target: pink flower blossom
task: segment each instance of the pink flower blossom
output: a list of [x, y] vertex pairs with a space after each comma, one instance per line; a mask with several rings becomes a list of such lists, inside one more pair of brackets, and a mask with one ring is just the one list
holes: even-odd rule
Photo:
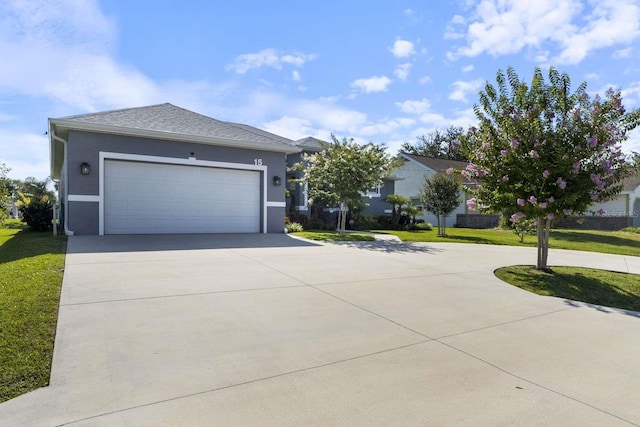
[[474, 198], [472, 198], [466, 201], [466, 203], [467, 207], [472, 210], [476, 210], [476, 199]]
[[550, 204], [554, 203], [555, 200], [553, 196], [552, 196], [548, 198], [548, 203]]
[[544, 170], [542, 174], [544, 178], [548, 178], [550, 175], [550, 174], [549, 170]]
[[516, 212], [518, 213], [514, 213], [510, 218], [510, 222], [515, 223], [517, 222], [525, 216], [524, 213], [520, 212]]
[[520, 206], [524, 206], [525, 204], [525, 200], [521, 198], [518, 198], [517, 200], [517, 204]]
[[513, 139], [511, 139], [510, 142], [510, 146], [513, 148], [515, 148], [519, 146], [519, 142], [517, 140]]
[[547, 203], [543, 202], [539, 203], [538, 206], [542, 209], [546, 209], [547, 207]]
[[556, 182], [559, 188], [561, 189], [565, 189], [566, 187], [566, 182], [560, 177], [559, 177]]
[[598, 142], [597, 137], [593, 136], [595, 137], [591, 137], [588, 139], [588, 143], [590, 147], [596, 147]]
[[546, 215], [546, 219], [551, 220], [554, 218], [554, 214], [550, 213]]
[[595, 213], [600, 216], [604, 216], [606, 213], [607, 212], [603, 209], [600, 209]]
[[504, 182], [508, 182], [509, 181], [509, 177], [508, 175], [504, 175], [502, 178], [503, 183]]
[[501, 155], [503, 156], [507, 156], [509, 154], [509, 150], [505, 149], [504, 149], [500, 151]]
[[573, 211], [570, 209], [563, 209], [563, 214], [569, 216], [573, 214]]
[[487, 150], [490, 146], [490, 143], [488, 142], [483, 142], [482, 144], [482, 148], [483, 150]]
[[449, 175], [453, 174], [454, 170], [455, 169], [451, 167], [446, 170], [446, 174]]
[[529, 201], [532, 205], [536, 205], [537, 203], [537, 198], [534, 196], [530, 196]]
[[578, 162], [573, 163], [573, 169], [575, 173], [577, 173], [581, 166], [581, 162], [580, 161], [576, 161]]
[[539, 154], [536, 150], [532, 150], [529, 152], [529, 156], [532, 158], [539, 158]]

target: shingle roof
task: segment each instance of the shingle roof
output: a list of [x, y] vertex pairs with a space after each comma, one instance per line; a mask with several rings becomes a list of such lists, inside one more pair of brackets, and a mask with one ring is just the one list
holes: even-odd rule
[[305, 138], [300, 139], [295, 142], [296, 146], [308, 151], [319, 151], [323, 150], [322, 143], [327, 144], [329, 143], [310, 136]]
[[440, 172], [444, 172], [450, 168], [458, 169], [462, 169], [466, 167], [468, 163], [461, 161], [456, 161], [452, 160], [429, 157], [414, 155], [403, 153], [403, 155], [408, 157], [425, 166], [435, 171]]
[[636, 175], [638, 176], [634, 176], [626, 178], [623, 182], [623, 191], [627, 191], [634, 192], [639, 186], [640, 188], [640, 175]]
[[54, 119], [54, 121], [75, 122], [83, 124], [88, 124], [145, 131], [150, 131], [232, 141], [263, 145], [267, 149], [271, 147], [295, 146], [294, 141], [250, 126], [221, 121], [168, 103], [155, 105], [85, 114]]

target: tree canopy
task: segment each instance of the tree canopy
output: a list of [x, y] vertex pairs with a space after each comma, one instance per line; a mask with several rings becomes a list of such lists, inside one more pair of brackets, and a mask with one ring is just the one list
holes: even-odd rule
[[626, 162], [620, 143], [627, 138], [627, 132], [638, 124], [638, 112], [625, 113], [620, 92], [609, 90], [602, 96], [588, 96], [584, 82], [572, 93], [569, 75], [550, 68], [547, 82], [540, 69], [536, 68], [530, 85], [521, 80], [511, 67], [505, 73], [499, 70], [496, 77], [497, 86], [487, 83], [474, 110], [480, 126], [464, 139], [464, 147], [471, 161], [462, 174], [481, 183], [472, 192], [476, 196], [468, 201], [470, 207], [488, 211], [513, 213], [511, 221], [516, 222], [522, 219], [534, 219], [537, 225], [538, 241], [538, 269], [547, 270], [548, 238], [551, 221], [556, 218], [585, 214], [593, 203], [607, 201], [622, 191], [622, 181], [629, 172], [630, 164]]
[[346, 212], [342, 207], [353, 207], [361, 202], [363, 193], [382, 185], [384, 179], [395, 166], [395, 162], [386, 152], [384, 147], [373, 143], [361, 144], [356, 143], [353, 138], [340, 140], [332, 134], [332, 142], [328, 144], [322, 144], [323, 150], [317, 153], [304, 155], [302, 162], [293, 167], [303, 169], [304, 173], [299, 181], [308, 184], [308, 194], [310, 204], [319, 199], [328, 204], [340, 207], [338, 229], [343, 231], [345, 227]]
[[461, 138], [465, 135], [465, 131], [460, 127], [451, 126], [445, 130], [435, 130], [427, 134], [416, 137], [416, 142], [412, 143], [404, 142], [400, 148], [400, 152], [415, 155], [461, 161], [468, 161], [467, 157], [460, 144]]

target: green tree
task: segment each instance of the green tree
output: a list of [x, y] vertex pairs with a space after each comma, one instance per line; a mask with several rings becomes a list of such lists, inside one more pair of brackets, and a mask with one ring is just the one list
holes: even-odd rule
[[463, 142], [471, 162], [462, 174], [481, 183], [471, 192], [476, 196], [467, 202], [470, 207], [493, 212], [515, 212], [510, 219], [513, 223], [525, 219], [535, 220], [537, 227], [538, 255], [536, 269], [548, 271], [547, 264], [550, 226], [555, 218], [585, 214], [593, 203], [609, 200], [622, 190], [622, 181], [630, 170], [630, 165], [625, 159], [619, 143], [627, 138], [627, 132], [638, 125], [638, 110], [626, 114], [619, 92], [608, 90], [604, 96], [590, 97], [586, 91], [586, 82], [579, 85], [575, 92], [571, 92], [569, 75], [550, 68], [546, 82], [540, 69], [536, 68], [530, 85], [522, 81], [511, 67], [504, 74], [500, 69], [496, 76], [497, 87], [487, 83], [474, 110], [480, 123], [477, 131]]
[[446, 218], [457, 208], [460, 203], [460, 193], [461, 185], [455, 177], [444, 174], [435, 174], [430, 178], [425, 175], [425, 182], [420, 194], [420, 198], [423, 204], [425, 210], [432, 213], [436, 216], [438, 229], [437, 235], [441, 237], [446, 236]]
[[392, 222], [393, 226], [398, 226], [399, 222], [404, 206], [411, 204], [411, 199], [407, 197], [397, 194], [391, 194], [386, 197], [385, 202], [392, 205]]
[[383, 146], [372, 143], [360, 145], [352, 139], [343, 138], [342, 142], [332, 134], [332, 143], [322, 144], [323, 150], [317, 153], [304, 155], [303, 162], [296, 164], [294, 168], [304, 170], [303, 177], [297, 181], [308, 184], [309, 201], [321, 200], [328, 205], [339, 206], [338, 225], [338, 231], [345, 232], [347, 208], [355, 206], [361, 202], [362, 194], [373, 188], [380, 186], [383, 180], [395, 166], [395, 162], [386, 152]]
[[0, 162], [0, 226], [4, 226], [4, 222], [7, 217], [7, 208], [9, 204], [10, 200], [9, 187], [8, 185], [10, 181], [7, 177], [7, 175], [10, 170], [4, 163]]
[[467, 161], [467, 157], [461, 147], [460, 140], [465, 134], [463, 128], [452, 126], [444, 130], [435, 130], [427, 134], [417, 137], [417, 141], [412, 144], [407, 142], [403, 143], [399, 152], [415, 155], [461, 161]]
[[23, 219], [33, 231], [43, 231], [48, 229], [52, 226], [53, 212], [53, 207], [55, 200], [55, 194], [47, 188], [51, 181], [49, 178], [41, 181], [33, 177], [28, 177], [24, 181], [14, 180], [13, 185], [17, 198], [16, 204], [22, 214]]

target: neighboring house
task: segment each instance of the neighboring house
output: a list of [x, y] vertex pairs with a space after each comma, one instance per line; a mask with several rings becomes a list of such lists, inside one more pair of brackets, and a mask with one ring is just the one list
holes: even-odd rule
[[60, 183], [58, 199], [66, 233], [89, 235], [122, 234], [212, 233], [278, 233], [284, 231], [286, 155], [300, 151], [291, 140], [245, 125], [220, 121], [170, 104], [165, 104], [49, 119], [51, 178]]
[[[290, 181], [302, 178], [304, 173], [302, 170], [288, 171], [287, 180], [288, 189], [287, 206], [288, 212], [311, 216], [311, 208], [309, 204], [307, 188], [306, 184], [302, 184]], [[375, 215], [378, 215], [391, 213], [391, 206], [385, 202], [386, 196], [394, 193], [394, 175], [386, 178], [382, 186], [377, 188], [370, 189], [366, 194], [363, 194], [363, 199], [365, 206], [364, 212]], [[302, 151], [298, 153], [294, 153], [287, 156], [287, 165], [290, 169], [294, 164], [302, 162], [304, 154], [313, 154], [323, 150], [322, 144], [329, 144], [328, 142], [312, 137], [307, 137], [294, 142]], [[338, 211], [338, 206], [334, 207], [327, 207], [323, 210], [332, 214]]]
[[582, 225], [576, 224], [575, 219], [570, 219], [562, 220], [559, 225], [563, 227], [595, 229], [606, 230], [617, 230], [629, 226], [640, 227], [640, 176], [635, 176], [624, 179], [622, 192], [611, 200], [607, 202], [593, 204], [589, 207], [588, 211], [596, 213], [595, 216], [586, 216]]
[[[447, 169], [451, 168], [456, 169], [464, 169], [468, 164], [464, 162], [437, 158], [426, 157], [402, 153], [398, 156], [405, 161], [403, 165], [394, 171], [392, 175], [395, 181], [394, 193], [410, 198], [416, 206], [422, 206], [420, 199], [420, 192], [424, 186], [425, 176], [430, 177], [438, 173], [446, 173]], [[460, 205], [446, 218], [446, 227], [456, 226], [458, 214], [477, 214], [477, 212], [469, 210], [466, 204], [467, 196], [465, 192], [461, 191]], [[436, 216], [429, 212], [424, 211], [423, 215], [419, 215], [415, 218], [434, 224], [438, 223]], [[471, 184], [469, 181], [464, 184]]]

